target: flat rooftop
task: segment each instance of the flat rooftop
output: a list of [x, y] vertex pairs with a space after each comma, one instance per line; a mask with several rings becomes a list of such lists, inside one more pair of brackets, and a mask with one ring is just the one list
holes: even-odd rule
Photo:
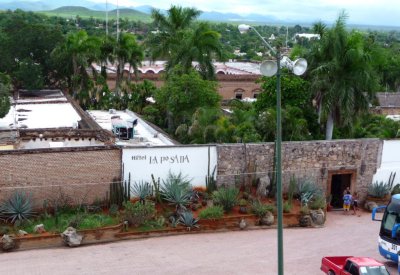
[[116, 144], [122, 146], [170, 146], [178, 143], [172, 139], [165, 134], [161, 132], [153, 127], [148, 123], [133, 112], [128, 110], [124, 111], [109, 110], [111, 111], [95, 110], [88, 110], [87, 113], [104, 129], [112, 132], [112, 128], [111, 117], [118, 116], [125, 121], [132, 121], [137, 119], [137, 124], [134, 128], [134, 138], [128, 140], [120, 139], [116, 138]]
[[0, 119], [0, 130], [17, 129], [21, 128], [26, 129], [57, 128], [77, 128], [81, 118], [74, 108], [65, 96], [58, 90], [53, 91], [47, 90], [42, 91], [20, 91], [17, 99], [11, 99], [11, 107], [8, 114], [4, 118]]

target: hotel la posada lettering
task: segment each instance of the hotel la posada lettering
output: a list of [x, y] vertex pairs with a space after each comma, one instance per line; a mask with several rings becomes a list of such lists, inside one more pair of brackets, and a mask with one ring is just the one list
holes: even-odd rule
[[137, 156], [132, 156], [132, 160], [148, 160], [150, 165], [151, 164], [175, 164], [186, 163], [190, 163], [188, 155], [181, 155], [161, 156], [155, 156], [139, 155], [135, 155]]

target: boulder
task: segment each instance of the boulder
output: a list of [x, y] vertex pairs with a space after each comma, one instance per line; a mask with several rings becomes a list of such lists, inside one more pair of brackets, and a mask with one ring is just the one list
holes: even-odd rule
[[45, 228], [43, 224], [39, 224], [35, 226], [33, 230], [35, 233], [44, 233], [46, 232]]
[[15, 248], [15, 244], [14, 240], [8, 235], [6, 234], [2, 236], [1, 241], [1, 246], [3, 251], [8, 251], [6, 252], [13, 250]]
[[24, 236], [28, 234], [26, 231], [22, 230], [18, 230], [18, 231], [17, 235], [20, 236]]
[[364, 204], [365, 209], [371, 212], [373, 212], [371, 211], [375, 208], [379, 206], [378, 205], [376, 202], [372, 201], [366, 201], [365, 206]]
[[299, 226], [303, 227], [307, 227], [311, 226], [312, 222], [311, 216], [309, 215], [301, 215], [299, 219]]
[[322, 226], [325, 222], [325, 213], [320, 209], [316, 210], [311, 210], [310, 213], [311, 218], [312, 222], [312, 224], [318, 226]]
[[83, 236], [78, 234], [75, 228], [71, 227], [68, 227], [61, 235], [62, 238], [65, 244], [70, 247], [75, 247], [80, 246], [81, 242], [82, 242]]
[[260, 178], [259, 183], [257, 187], [256, 194], [258, 198], [265, 198], [267, 195], [267, 189], [270, 185], [270, 179], [268, 175], [264, 175], [266, 176]]
[[247, 227], [247, 223], [246, 223], [245, 219], [241, 219], [240, 223], [239, 224], [239, 228], [242, 230], [246, 228]]
[[274, 217], [272, 213], [268, 211], [265, 216], [261, 218], [259, 223], [261, 224], [259, 225], [265, 225], [269, 226], [273, 225], [274, 221]]

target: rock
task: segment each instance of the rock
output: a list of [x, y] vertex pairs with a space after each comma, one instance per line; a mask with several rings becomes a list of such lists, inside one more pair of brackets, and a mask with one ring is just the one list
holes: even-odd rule
[[270, 177], [269, 179], [268, 175], [263, 176], [265, 177], [260, 178], [259, 183], [257, 187], [256, 193], [257, 197], [261, 198], [265, 198], [267, 195], [267, 189], [270, 185]]
[[260, 219], [260, 225], [266, 225], [268, 226], [273, 225], [274, 221], [274, 217], [272, 213], [268, 211], [265, 216]]
[[17, 235], [20, 236], [24, 236], [28, 234], [26, 231], [22, 230], [18, 230], [18, 231]]
[[33, 230], [35, 233], [44, 233], [46, 232], [45, 228], [43, 224], [39, 224], [35, 226]]
[[15, 248], [15, 244], [14, 240], [8, 235], [6, 234], [2, 236], [1, 241], [2, 250], [5, 251], [10, 251]]
[[299, 219], [299, 226], [303, 227], [307, 227], [311, 226], [312, 220], [310, 215], [301, 215]]
[[324, 212], [320, 209], [316, 210], [311, 210], [310, 213], [311, 218], [312, 222], [312, 224], [318, 226], [322, 226], [325, 222], [325, 216]]
[[367, 201], [364, 206], [367, 211], [368, 209], [368, 211], [372, 212], [372, 210], [376, 207], [378, 207], [378, 204], [376, 202], [372, 201]]
[[83, 236], [78, 234], [75, 228], [71, 227], [69, 227], [61, 234], [62, 240], [63, 238], [64, 243], [70, 247], [76, 247], [80, 245], [82, 241], [83, 237]]
[[247, 224], [245, 220], [243, 219], [242, 218], [239, 224], [239, 228], [242, 230], [246, 228], [247, 226]]

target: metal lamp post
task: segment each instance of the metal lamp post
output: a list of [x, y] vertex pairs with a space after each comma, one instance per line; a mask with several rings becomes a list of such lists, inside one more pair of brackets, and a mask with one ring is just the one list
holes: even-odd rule
[[[277, 79], [276, 88], [276, 98], [277, 96], [276, 109], [277, 114], [276, 121], [276, 141], [275, 145], [276, 153], [276, 163], [277, 203], [278, 231], [278, 275], [284, 275], [283, 248], [283, 208], [282, 185], [282, 162], [281, 157], [282, 153], [281, 146], [282, 140], [281, 105], [281, 56], [279, 51], [274, 50], [271, 46], [259, 33], [256, 29], [248, 25], [242, 24], [238, 26], [238, 28], [240, 33], [245, 33], [251, 29], [258, 35], [268, 49], [272, 52], [276, 59], [276, 65], [274, 62], [268, 61], [262, 63], [260, 69], [263, 75], [270, 76], [276, 75]], [[300, 75], [304, 73], [308, 63], [303, 59], [299, 59], [292, 63], [287, 57], [283, 65], [294, 71], [295, 75]]]

